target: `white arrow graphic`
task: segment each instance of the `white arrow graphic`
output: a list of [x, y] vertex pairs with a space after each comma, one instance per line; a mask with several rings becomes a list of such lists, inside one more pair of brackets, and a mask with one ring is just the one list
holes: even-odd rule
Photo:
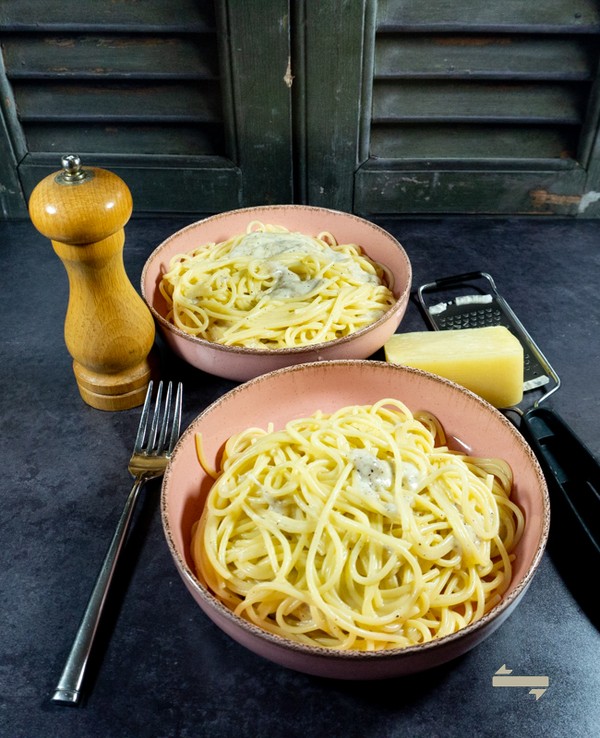
[[529, 687], [529, 693], [535, 696], [536, 702], [544, 693], [549, 685], [549, 678], [546, 676], [512, 676], [512, 670], [507, 668], [505, 664], [496, 671], [492, 679], [492, 686], [497, 687]]

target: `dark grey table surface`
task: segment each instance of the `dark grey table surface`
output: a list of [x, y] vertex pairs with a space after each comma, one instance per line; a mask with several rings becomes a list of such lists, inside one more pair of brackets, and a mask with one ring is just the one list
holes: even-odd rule
[[[130, 485], [126, 467], [139, 417], [139, 409], [114, 413], [93, 410], [80, 400], [62, 335], [68, 292], [67, 275], [49, 243], [26, 222], [0, 223], [0, 280], [2, 295], [0, 354], [0, 444], [3, 469], [0, 528], [0, 737], [5, 738], [138, 738], [324, 736], [369, 738], [503, 736], [587, 737], [600, 735], [600, 642], [597, 610], [572, 589], [558, 557], [547, 551], [533, 583], [518, 608], [497, 632], [462, 658], [430, 672], [382, 682], [331, 681], [285, 670], [247, 651], [218, 630], [196, 606], [175, 571], [163, 537], [158, 509], [159, 483], [149, 484], [136, 518], [90, 666], [85, 699], [77, 708], [57, 707], [49, 701]], [[414, 268], [414, 285], [447, 275], [476, 270], [487, 270], [561, 377], [563, 385], [550, 402], [598, 458], [600, 454], [599, 390], [600, 382], [600, 224], [594, 221], [454, 219], [379, 221], [403, 243]], [[126, 226], [125, 265], [136, 288], [145, 258], [162, 239], [192, 219], [134, 219]], [[165, 351], [164, 376], [185, 382], [184, 424], [234, 384], [186, 367]], [[550, 688], [537, 700], [524, 688], [493, 688], [492, 677], [503, 664], [517, 675], [547, 675]], [[410, 305], [400, 330], [423, 330], [426, 326], [414, 301]], [[590, 588], [598, 590], [598, 569], [580, 560]]]

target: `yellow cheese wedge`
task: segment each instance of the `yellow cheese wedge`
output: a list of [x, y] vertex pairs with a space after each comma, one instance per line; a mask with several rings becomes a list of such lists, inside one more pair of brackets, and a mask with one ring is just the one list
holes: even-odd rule
[[523, 396], [524, 368], [524, 351], [519, 341], [504, 325], [469, 329], [416, 332], [393, 335], [384, 345], [385, 357], [388, 362], [417, 368], [434, 373], [458, 383], [479, 395], [497, 407], [509, 407], [519, 403]]

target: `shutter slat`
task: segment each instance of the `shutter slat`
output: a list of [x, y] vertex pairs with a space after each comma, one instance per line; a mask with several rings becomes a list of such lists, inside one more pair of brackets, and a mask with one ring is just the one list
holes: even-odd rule
[[8, 79], [42, 79], [58, 77], [63, 78], [127, 78], [133, 76], [140, 79], [150, 78], [157, 79], [217, 79], [218, 73], [216, 39], [212, 34], [193, 37], [161, 36], [124, 36], [104, 35], [86, 36], [66, 35], [48, 36], [20, 35], [14, 34], [5, 38], [2, 44]]
[[586, 37], [550, 37], [507, 35], [458, 35], [436, 34], [406, 36], [389, 34], [381, 34], [376, 41], [374, 75], [376, 79], [399, 78], [434, 78], [574, 80], [591, 80], [595, 74], [597, 61], [597, 43], [595, 39]]
[[371, 134], [371, 153], [374, 158], [388, 160], [401, 167], [408, 161], [412, 167], [416, 160], [434, 159], [447, 164], [451, 161], [460, 168], [463, 161], [472, 167], [474, 161], [481, 163], [488, 161], [510, 160], [516, 164], [521, 160], [528, 167], [534, 159], [540, 167], [544, 161], [550, 166], [574, 166], [573, 160], [577, 147], [577, 130], [570, 127], [536, 127], [457, 125], [416, 125], [396, 126], [374, 125]]
[[535, 33], [547, 32], [560, 33], [594, 33], [600, 31], [600, 6], [595, 0], [578, 0], [576, 4], [571, 0], [545, 0], [542, 6], [538, 3], [519, 0], [504, 0], [500, 2], [482, 2], [478, 0], [438, 0], [434, 3], [428, 3], [421, 0], [379, 0], [377, 10], [377, 31], [416, 31], [421, 32], [440, 31], [498, 31], [518, 33], [528, 32]]
[[59, 124], [39, 123], [30, 124], [25, 127], [25, 133], [32, 151], [54, 151], [58, 153], [73, 150], [81, 154], [101, 152], [105, 154], [134, 155], [206, 156], [215, 156], [220, 154], [224, 148], [222, 128], [219, 124], [195, 126], [158, 124], [154, 125], [129, 125], [121, 123], [113, 123], [109, 125], [93, 124], [71, 124], [63, 122]]
[[88, 32], [109, 31], [122, 31], [130, 33], [147, 32], [168, 33], [173, 32], [195, 33], [215, 30], [214, 3], [194, 0], [179, 0], [175, 3], [162, 0], [120, 0], [116, 2], [83, 2], [79, 0], [64, 0], [60, 2], [42, 3], [38, 0], [3, 0], [0, 4], [0, 26], [6, 31], [34, 31], [45, 30]]
[[373, 91], [373, 122], [412, 122], [441, 120], [449, 122], [456, 121], [499, 121], [528, 123], [569, 124], [576, 125], [581, 123], [586, 98], [585, 91], [576, 85], [564, 86], [550, 83], [537, 85], [516, 83], [448, 82], [429, 81], [425, 82], [376, 82]]
[[50, 82], [40, 85], [19, 82], [14, 84], [15, 99], [20, 120], [25, 123], [36, 121], [47, 122], [66, 121], [110, 121], [117, 122], [130, 120], [144, 122], [174, 121], [183, 122], [215, 122], [221, 119], [218, 88], [208, 82], [200, 87], [182, 83], [163, 85], [114, 83], [92, 84], [81, 82], [64, 83]]

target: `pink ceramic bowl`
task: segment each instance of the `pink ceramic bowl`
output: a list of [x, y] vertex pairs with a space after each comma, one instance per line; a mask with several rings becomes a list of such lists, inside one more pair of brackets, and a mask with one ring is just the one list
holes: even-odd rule
[[[414, 673], [452, 660], [475, 646], [495, 631], [508, 617], [524, 595], [538, 567], [546, 545], [549, 529], [549, 498], [543, 474], [534, 455], [517, 430], [500, 412], [471, 392], [435, 375], [382, 362], [344, 360], [300, 365], [272, 372], [237, 387], [212, 404], [195, 419], [182, 436], [169, 463], [162, 485], [161, 513], [166, 539], [177, 569], [190, 593], [205, 613], [225, 632], [248, 649], [279, 664], [309, 674], [342, 679], [379, 679]], [[297, 644], [262, 630], [235, 615], [217, 600], [195, 575], [189, 550], [192, 523], [199, 518], [211, 481], [197, 461], [194, 436], [201, 431], [208, 464], [215, 466], [219, 451], [229, 436], [250, 426], [265, 427], [270, 421], [280, 428], [287, 420], [308, 415], [317, 410], [331, 411], [350, 404], [369, 404], [389, 396], [399, 398], [414, 411], [427, 408], [441, 420], [449, 439], [456, 438], [476, 455], [501, 457], [511, 464], [514, 475], [513, 497], [526, 516], [525, 532], [516, 550], [513, 580], [502, 601], [481, 619], [456, 633], [422, 645], [379, 652], [342, 652]]]
[[[299, 205], [275, 205], [235, 210], [216, 215], [190, 225], [172, 235], [156, 248], [147, 261], [142, 274], [141, 291], [168, 345], [180, 357], [195, 367], [215, 375], [239, 381], [244, 381], [270, 371], [296, 364], [331, 359], [360, 359], [368, 357], [380, 348], [396, 330], [406, 310], [410, 294], [412, 271], [408, 257], [399, 242], [385, 230], [355, 215], [323, 208]], [[174, 255], [191, 251], [204, 243], [221, 241], [246, 230], [247, 225], [254, 220], [285, 226], [290, 230], [313, 236], [324, 230], [330, 231], [340, 243], [358, 243], [370, 258], [383, 264], [390, 270], [394, 278], [393, 292], [396, 298], [395, 304], [376, 322], [344, 338], [308, 346], [273, 350], [257, 350], [241, 347], [224, 346], [187, 334], [166, 320], [167, 306], [158, 288], [162, 275], [168, 268], [169, 261]]]

